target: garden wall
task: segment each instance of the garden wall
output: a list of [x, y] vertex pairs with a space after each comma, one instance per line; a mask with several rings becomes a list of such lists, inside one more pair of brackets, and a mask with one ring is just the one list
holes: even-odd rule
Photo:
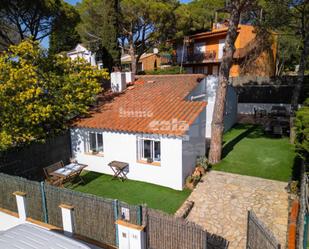
[[115, 222], [125, 218], [122, 213], [124, 207], [129, 211], [129, 217], [126, 221], [134, 225], [141, 225], [145, 226], [147, 248], [156, 249], [226, 249], [228, 246], [228, 241], [221, 237], [207, 232], [207, 231], [195, 224], [187, 221], [146, 207], [147, 206], [131, 205], [117, 200], [113, 200], [71, 190], [52, 186], [46, 184], [28, 180], [19, 177], [11, 176], [0, 173], [0, 210], [2, 209], [17, 212], [16, 200], [13, 193], [17, 191], [25, 193], [27, 212], [27, 217], [47, 223], [57, 227], [62, 227], [62, 215], [59, 205], [62, 204], [73, 206], [74, 233], [95, 241], [105, 245], [118, 246], [118, 228]]
[[52, 138], [48, 139], [45, 143], [33, 143], [29, 145], [22, 147], [14, 148], [4, 152], [0, 152], [0, 172], [6, 173], [6, 174], [19, 176], [24, 177], [28, 179], [35, 180], [43, 180], [43, 168], [61, 160], [66, 164], [71, 156], [70, 137], [69, 132], [67, 132], [62, 135]]

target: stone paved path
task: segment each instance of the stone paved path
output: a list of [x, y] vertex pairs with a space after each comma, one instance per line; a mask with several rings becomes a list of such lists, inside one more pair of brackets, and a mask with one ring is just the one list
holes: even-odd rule
[[230, 245], [229, 249], [244, 249], [246, 240], [247, 210], [252, 209], [256, 214], [274, 234], [281, 244], [281, 248], [285, 249], [288, 217], [288, 195], [285, 190], [287, 183], [246, 176], [215, 171], [208, 172], [202, 181], [187, 199], [196, 202], [187, 219], [196, 223], [202, 226], [212, 233], [220, 235], [230, 241]]

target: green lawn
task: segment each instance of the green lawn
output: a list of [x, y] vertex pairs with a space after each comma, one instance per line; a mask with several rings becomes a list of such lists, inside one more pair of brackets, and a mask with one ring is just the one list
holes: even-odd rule
[[218, 164], [213, 166], [213, 170], [217, 170], [245, 175], [253, 176], [282, 181], [288, 181], [291, 176], [295, 156], [294, 147], [289, 142], [288, 138], [275, 138], [264, 135], [261, 127], [250, 125], [242, 125], [238, 124], [224, 135], [224, 139], [223, 160]]
[[79, 185], [71, 188], [77, 191], [84, 192], [108, 198], [117, 199], [126, 202], [130, 204], [147, 204], [148, 207], [161, 210], [171, 214], [176, 212], [176, 211], [182, 204], [191, 193], [189, 190], [177, 191], [172, 189], [138, 181], [128, 180], [121, 182], [118, 180], [111, 180], [113, 176], [91, 172], [87, 172], [82, 176], [86, 183], [85, 185]]

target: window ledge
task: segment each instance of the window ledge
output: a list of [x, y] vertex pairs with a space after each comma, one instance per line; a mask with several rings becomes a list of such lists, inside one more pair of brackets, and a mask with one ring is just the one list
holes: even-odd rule
[[161, 166], [161, 163], [160, 162], [156, 162], [148, 163], [147, 161], [141, 160], [137, 160], [137, 163], [145, 164], [155, 166]]
[[83, 154], [87, 155], [99, 157], [104, 157], [104, 153], [96, 153], [86, 152]]

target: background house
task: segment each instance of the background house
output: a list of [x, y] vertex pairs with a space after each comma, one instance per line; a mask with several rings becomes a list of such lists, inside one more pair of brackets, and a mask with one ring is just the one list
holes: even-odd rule
[[[215, 23], [213, 26], [211, 31], [192, 35], [180, 40], [174, 40], [173, 45], [175, 49], [174, 54], [175, 52], [174, 62], [183, 65], [187, 73], [201, 73], [209, 75], [218, 75], [220, 64], [222, 60], [224, 44], [227, 33], [227, 22], [223, 23]], [[240, 24], [237, 31], [238, 34], [235, 43], [236, 50], [234, 56], [234, 63], [231, 68], [230, 75], [231, 77], [235, 77], [243, 75], [268, 76], [273, 76], [275, 72], [276, 46], [276, 41], [274, 36], [270, 44], [262, 42], [256, 38], [256, 33], [253, 26]], [[245, 63], [247, 64], [242, 68], [241, 65]]]
[[[186, 177], [191, 174], [195, 166], [197, 156], [205, 155], [206, 149], [206, 138], [210, 136], [210, 126], [213, 110], [217, 79], [207, 80], [204, 75], [194, 74], [178, 75], [140, 76], [133, 86], [126, 89], [119, 95], [111, 101], [100, 106], [98, 111], [93, 112], [89, 117], [78, 120], [71, 129], [72, 153], [80, 163], [87, 163], [89, 170], [110, 174], [114, 173], [107, 164], [114, 160], [129, 163], [128, 178], [148, 182], [180, 190], [184, 187]], [[237, 99], [229, 98], [227, 103], [231, 104], [235, 100], [230, 111], [234, 115], [226, 115], [227, 124], [231, 125], [236, 121], [237, 109]], [[112, 75], [112, 89], [123, 89], [125, 77], [116, 77]], [[118, 84], [122, 87], [113, 87], [114, 84]], [[120, 72], [113, 74], [126, 75]], [[207, 100], [210, 108], [206, 107]], [[233, 88], [229, 89], [233, 94]]]
[[96, 54], [90, 51], [86, 46], [82, 44], [78, 44], [75, 48], [67, 53], [67, 56], [74, 60], [74, 59], [79, 58], [83, 58], [93, 66], [98, 66], [99, 70], [103, 68], [103, 64], [102, 61], [98, 60], [97, 61]]
[[[146, 71], [152, 71], [156, 69], [162, 68], [162, 66], [167, 65], [171, 62], [171, 59], [167, 56], [161, 55], [158, 53], [144, 53], [140, 58], [138, 63], [137, 66], [137, 72]], [[127, 54], [126, 54], [121, 57], [121, 61], [122, 69], [125, 71], [131, 71], [131, 56]]]

